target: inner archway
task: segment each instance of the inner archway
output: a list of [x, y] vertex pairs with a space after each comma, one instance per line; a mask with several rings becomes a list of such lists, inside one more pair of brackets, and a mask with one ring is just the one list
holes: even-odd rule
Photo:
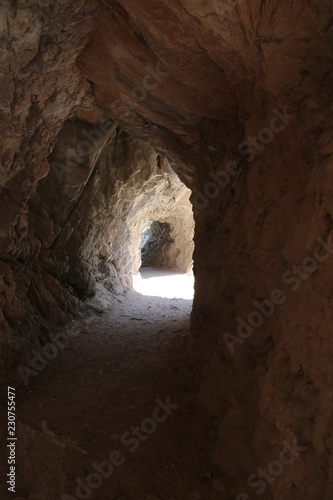
[[[102, 0], [18, 1], [7, 0], [1, 3], [0, 143], [0, 375], [6, 387], [16, 385], [20, 403], [18, 439], [22, 453], [16, 495], [20, 498], [136, 498], [213, 499], [212, 487], [218, 498], [246, 499], [260, 492], [277, 500], [331, 498], [333, 487], [332, 434], [332, 310], [333, 162], [332, 119], [333, 4], [330, 0], [299, 2], [289, 0], [233, 1]], [[190, 336], [187, 322], [192, 304], [184, 301], [185, 321], [177, 302], [133, 293], [132, 284], [141, 263], [140, 249], [141, 232], [148, 220], [170, 224], [171, 232], [183, 216], [190, 188], [195, 220], [194, 272], [196, 277]], [[79, 490], [102, 480], [100, 467], [120, 443], [123, 431], [131, 433], [140, 453], [121, 470], [120, 477], [95, 491]], [[154, 422], [146, 412], [148, 402], [169, 401], [182, 407], [162, 440], [153, 432]], [[201, 425], [195, 401], [199, 401], [214, 426]], [[198, 455], [205, 437], [211, 437], [213, 451]], [[192, 373], [198, 382], [195, 398]], [[157, 419], [165, 418], [158, 406]], [[8, 418], [3, 407], [2, 423]]]
[[177, 237], [177, 233], [168, 222], [163, 222], [150, 220], [142, 233], [142, 239], [140, 244], [141, 258], [141, 266], [138, 274], [134, 280], [134, 289], [138, 292], [144, 295], [155, 296], [169, 298], [181, 298], [187, 300], [192, 300], [194, 293], [194, 278], [192, 270], [192, 257], [190, 243], [184, 236], [184, 230], [178, 234], [176, 241], [171, 236], [173, 232]]
[[[141, 248], [141, 267], [154, 267], [178, 271], [182, 271], [188, 274], [192, 273], [192, 259], [190, 243], [184, 235], [184, 230], [181, 232], [172, 227], [169, 222], [151, 221], [149, 230], [150, 232], [149, 237]], [[182, 227], [184, 228], [182, 219]]]

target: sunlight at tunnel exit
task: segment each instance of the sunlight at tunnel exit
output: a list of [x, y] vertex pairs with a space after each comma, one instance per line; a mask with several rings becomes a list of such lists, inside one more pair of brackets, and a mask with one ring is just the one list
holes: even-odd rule
[[193, 300], [194, 292], [194, 276], [171, 271], [152, 268], [141, 268], [139, 273], [133, 278], [133, 286], [135, 291], [143, 295], [159, 297], [171, 299], [175, 298], [187, 300]]

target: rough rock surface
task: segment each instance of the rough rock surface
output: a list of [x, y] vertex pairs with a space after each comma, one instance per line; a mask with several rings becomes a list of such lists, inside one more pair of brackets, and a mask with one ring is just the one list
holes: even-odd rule
[[[229, 497], [248, 490], [247, 477], [279, 456], [283, 441], [296, 439], [307, 450], [268, 486], [272, 497], [284, 500], [330, 498], [333, 486], [332, 433], [333, 382], [330, 371], [333, 348], [331, 340], [333, 265], [323, 250], [318, 253], [318, 244], [330, 247], [333, 223], [332, 59], [333, 53], [332, 2], [278, 0], [228, 3], [193, 0], [145, 1], [124, 0], [110, 1], [91, 2], [75, 3], [63, 0], [55, 16], [48, 17], [39, 2], [2, 2], [0, 13], [1, 45], [1, 225], [0, 254], [2, 259], [0, 287], [2, 344], [1, 364], [14, 360], [13, 351], [27, 350], [47, 337], [49, 325], [59, 320], [62, 291], [58, 281], [65, 278], [79, 289], [93, 293], [95, 282], [87, 280], [86, 261], [92, 266], [96, 238], [105, 221], [104, 199], [110, 185], [94, 186], [99, 169], [105, 169], [107, 154], [116, 156], [112, 183], [125, 171], [126, 185], [121, 194], [125, 197], [136, 187], [133, 162], [119, 161], [113, 143], [81, 170], [82, 177], [70, 187], [79, 194], [83, 184], [92, 186], [83, 190], [71, 212], [66, 214], [69, 226], [50, 227], [54, 222], [46, 223], [55, 256], [39, 244], [35, 226], [29, 224], [35, 213], [28, 204], [39, 180], [47, 175], [49, 167], [47, 158], [66, 119], [79, 116], [99, 124], [98, 111], [90, 115], [86, 109], [94, 97], [107, 116], [135, 137], [152, 145], [140, 146], [140, 168], [165, 155], [180, 178], [191, 188], [196, 222], [194, 264], [196, 290], [192, 319], [194, 348], [200, 368], [201, 400], [207, 410], [218, 419], [220, 428], [214, 459], [220, 468]], [[122, 222], [122, 203], [119, 197], [112, 234], [113, 262], [123, 263], [131, 261], [120, 248], [116, 229]], [[286, 298], [270, 312], [259, 315], [257, 304], [270, 300], [275, 289], [280, 289]], [[95, 225], [79, 216], [90, 203], [89, 188], [94, 195], [93, 206]], [[128, 283], [129, 270], [117, 264], [113, 276]], [[64, 200], [55, 198], [44, 220], [52, 221], [51, 215]], [[236, 335], [238, 327], [240, 334], [231, 347], [224, 334]], [[247, 320], [259, 326], [239, 327], [239, 318]], [[113, 140], [128, 141], [117, 128]], [[87, 236], [91, 244], [81, 245]]]
[[[112, 121], [102, 118], [93, 125], [74, 116], [63, 125], [49, 159], [51, 167], [49, 174], [41, 181], [28, 203], [29, 211], [27, 217], [29, 229], [22, 237], [20, 244], [15, 251], [15, 257], [21, 262], [27, 262], [29, 272], [23, 275], [23, 264], [18, 274], [26, 289], [20, 292], [22, 314], [16, 309], [11, 313], [5, 308], [4, 323], [8, 330], [8, 338], [3, 340], [3, 348], [13, 352], [11, 356], [5, 355], [4, 360], [10, 359], [17, 350], [24, 356], [29, 356], [29, 350], [23, 351], [26, 338], [27, 321], [22, 321], [27, 307], [32, 308], [31, 329], [41, 328], [44, 335], [42, 342], [47, 340], [50, 325], [66, 320], [66, 312], [72, 311], [71, 293], [81, 298], [92, 297], [96, 292], [96, 284], [100, 283], [111, 292], [121, 293], [132, 284], [132, 276], [138, 272], [141, 262], [141, 256], [139, 248], [141, 233], [148, 220], [154, 217], [169, 221], [173, 236], [180, 249], [174, 263], [177, 268], [186, 270], [192, 263], [194, 222], [190, 200], [190, 190], [183, 185], [166, 160], [156, 153], [151, 146], [120, 131]], [[10, 326], [16, 327], [24, 336], [19, 343], [16, 335], [10, 335]], [[39, 347], [32, 335], [30, 347]], [[59, 283], [67, 287], [63, 292]]]
[[173, 269], [173, 265], [178, 253], [170, 234], [171, 229], [169, 224], [156, 221], [153, 221], [151, 228], [151, 235], [141, 250], [142, 267], [156, 267]]
[[[95, 292], [96, 279], [101, 282], [109, 289], [118, 291], [132, 284], [132, 276], [137, 273], [141, 264], [141, 257], [139, 249], [141, 234], [149, 219], [153, 217], [168, 220], [174, 229], [175, 239], [183, 238], [182, 244], [193, 251], [193, 228], [194, 224], [191, 205], [189, 201], [190, 191], [179, 180], [166, 159], [159, 156], [149, 144], [131, 137], [109, 124], [109, 130], [104, 137], [99, 129], [100, 139], [106, 147], [101, 151], [96, 140], [93, 146], [94, 157], [98, 156], [97, 164], [83, 161], [82, 190], [79, 186], [81, 169], [67, 163], [63, 166], [57, 183], [57, 157], [65, 151], [71, 151], [71, 143], [73, 136], [65, 127], [54, 150], [51, 164], [55, 167], [49, 176], [40, 184], [32, 201], [33, 208], [38, 214], [39, 220], [47, 215], [48, 220], [38, 221], [36, 227], [49, 228], [56, 228], [56, 232], [48, 238], [45, 253], [46, 267], [60, 279], [74, 287], [81, 296], [92, 296]], [[38, 236], [41, 241], [47, 241], [43, 233]], [[55, 204], [57, 199], [62, 199], [61, 206]], [[43, 211], [39, 210], [44, 199]], [[92, 136], [96, 132], [96, 128], [91, 131]], [[87, 131], [86, 124], [80, 125]]]
[[[1, 373], [10, 364], [17, 363], [20, 357], [29, 358], [32, 348], [37, 346], [47, 338], [50, 326], [66, 319], [59, 305], [62, 301], [61, 286], [38, 262], [39, 244], [31, 233], [29, 222], [29, 200], [39, 181], [48, 174], [50, 167], [47, 158], [66, 119], [76, 106], [89, 107], [93, 99], [89, 84], [76, 67], [75, 60], [84, 46], [98, 9], [95, 2], [88, 1], [77, 4], [67, 1], [61, 3], [5, 0], [0, 5], [0, 130], [1, 137], [0, 176], [1, 195], [0, 200], [0, 322], [1, 336], [0, 345]], [[17, 335], [12, 335], [14, 329]]]
[[[203, 361], [201, 399], [206, 408], [220, 420], [219, 442], [214, 458], [222, 471], [228, 493], [235, 496], [243, 491], [253, 494], [255, 490], [246, 484], [259, 465], [266, 466], [279, 455], [283, 441], [296, 439], [307, 450], [268, 487], [274, 498], [329, 498], [332, 490], [332, 457], [329, 444], [332, 434], [332, 384], [329, 367], [333, 349], [330, 339], [332, 297], [329, 284], [332, 280], [330, 260], [320, 263], [316, 271], [302, 274], [298, 291], [292, 268], [314, 253], [318, 238], [330, 242], [332, 226], [331, 186], [332, 146], [332, 2], [240, 2], [236, 3], [183, 1], [150, 3], [125, 0], [112, 3], [103, 2], [94, 33], [79, 59], [79, 65], [94, 85], [94, 92], [100, 104], [142, 136], [146, 136], [172, 159], [189, 185], [197, 188], [192, 198], [196, 213], [194, 266], [196, 287], [192, 324], [199, 360]], [[237, 334], [238, 317], [247, 318], [256, 308], [253, 302], [267, 300], [274, 289], [282, 289], [286, 298], [251, 336], [243, 330], [231, 354], [223, 333]], [[98, 68], [98, 60], [104, 60], [102, 73]], [[219, 173], [230, 168], [234, 175]], [[155, 72], [155, 80], [151, 80], [152, 68]]]
[[153, 267], [169, 269], [183, 272], [189, 274], [192, 272], [193, 258], [193, 220], [189, 213], [185, 218], [187, 205], [183, 204], [183, 212], [179, 211], [178, 216], [173, 216], [175, 223], [173, 227], [167, 222], [154, 221], [151, 227], [151, 236], [141, 250], [141, 255], [142, 267]]

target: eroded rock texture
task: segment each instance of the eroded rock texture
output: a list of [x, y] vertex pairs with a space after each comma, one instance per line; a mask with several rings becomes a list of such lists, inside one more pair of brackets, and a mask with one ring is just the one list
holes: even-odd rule
[[40, 266], [38, 261], [40, 246], [30, 225], [29, 201], [40, 179], [46, 176], [50, 168], [47, 158], [67, 117], [78, 104], [88, 106], [93, 102], [88, 82], [83, 78], [76, 66], [75, 61], [83, 47], [97, 11], [96, 3], [88, 1], [75, 5], [70, 2], [63, 2], [54, 6], [53, 2], [3, 1], [0, 7], [0, 62], [0, 131], [1, 135], [0, 176], [1, 193], [0, 204], [0, 241], [1, 269], [0, 290], [1, 366], [2, 372], [11, 363], [15, 364], [22, 355], [29, 359], [32, 347], [36, 347], [47, 338], [50, 325], [65, 320], [65, 315], [58, 305], [63, 301], [60, 284]]
[[[333, 206], [332, 73], [332, 3], [328, 0], [234, 2], [101, 0], [96, 2], [62, 2], [56, 15], [50, 19], [38, 2], [5, 2], [1, 7], [1, 146], [1, 294], [2, 364], [14, 359], [13, 351], [27, 351], [45, 336], [50, 325], [58, 320], [63, 295], [60, 283], [63, 279], [85, 293], [93, 294], [97, 275], [114, 283], [129, 282], [128, 257], [119, 244], [119, 227], [137, 201], [138, 208], [144, 206], [150, 188], [148, 175], [138, 199], [129, 194], [137, 189], [135, 171], [156, 176], [157, 156], [165, 157], [183, 182], [192, 189], [196, 228], [194, 262], [196, 290], [192, 320], [195, 354], [202, 370], [200, 398], [206, 409], [218, 419], [219, 435], [215, 456], [228, 497], [244, 491], [254, 494], [246, 480], [260, 466], [266, 466], [279, 455], [284, 441], [300, 443], [304, 451], [268, 487], [273, 498], [315, 500], [332, 496], [332, 454], [332, 276], [331, 247]], [[43, 199], [43, 186], [51, 194], [55, 170], [48, 171], [51, 160], [59, 163], [57, 147], [47, 161], [56, 140], [63, 141], [68, 126], [75, 153], [79, 140], [74, 139], [87, 115], [93, 128], [102, 118], [84, 110], [94, 101], [112, 122], [73, 174], [66, 163], [62, 190], [54, 189], [54, 198]], [[110, 238], [104, 251], [102, 226], [110, 215]], [[109, 206], [109, 191], [118, 195]], [[271, 302], [261, 314], [263, 300]], [[132, 137], [117, 129], [115, 122]], [[243, 320], [253, 325], [240, 327]]]
[[151, 227], [151, 236], [141, 250], [141, 255], [142, 267], [154, 267], [180, 271], [191, 274], [193, 262], [193, 219], [190, 214], [186, 214], [186, 210], [190, 210], [190, 205], [184, 203], [178, 205], [179, 210], [177, 216], [169, 217], [166, 219], [171, 221], [171, 225], [167, 222], [154, 221]]
[[[36, 232], [42, 245], [42, 257], [49, 272], [73, 287], [80, 296], [93, 296], [96, 290], [96, 281], [102, 282], [108, 289], [118, 291], [132, 284], [132, 276], [137, 273], [141, 264], [140, 246], [141, 232], [152, 217], [169, 220], [177, 241], [182, 236], [181, 247], [191, 263], [193, 251], [193, 219], [191, 205], [189, 201], [190, 192], [181, 182], [170, 166], [167, 160], [159, 156], [151, 146], [122, 132], [109, 120], [102, 120], [93, 127], [81, 120], [67, 121], [59, 136], [50, 160], [52, 167], [50, 174], [41, 182], [31, 201], [31, 208], [35, 215]], [[179, 258], [179, 269], [183, 261]]]
[[175, 260], [179, 251], [175, 248], [174, 241], [170, 236], [171, 229], [169, 224], [156, 221], [152, 222], [150, 237], [141, 250], [142, 267], [153, 267], [168, 268], [170, 269], [175, 268]]

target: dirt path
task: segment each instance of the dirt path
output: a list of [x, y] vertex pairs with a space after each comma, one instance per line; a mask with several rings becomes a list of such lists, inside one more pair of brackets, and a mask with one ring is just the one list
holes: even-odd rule
[[[115, 299], [111, 310], [106, 310], [90, 319], [73, 323], [68, 331], [71, 336], [68, 344], [49, 365], [25, 387], [20, 388], [17, 392], [18, 419], [19, 423], [17, 451], [18, 455], [16, 496], [21, 499], [38, 500], [88, 498], [102, 500], [188, 500], [227, 498], [213, 493], [214, 472], [209, 460], [214, 437], [213, 424], [197, 408], [193, 372], [188, 351], [191, 301], [144, 296], [134, 292], [125, 298]], [[76, 491], [78, 477], [85, 486]], [[7, 498], [17, 498], [12, 493]]]

